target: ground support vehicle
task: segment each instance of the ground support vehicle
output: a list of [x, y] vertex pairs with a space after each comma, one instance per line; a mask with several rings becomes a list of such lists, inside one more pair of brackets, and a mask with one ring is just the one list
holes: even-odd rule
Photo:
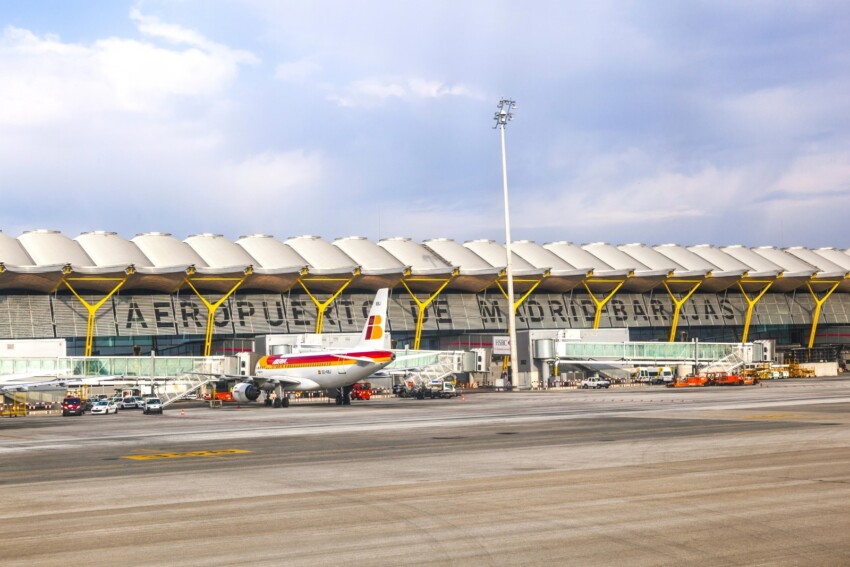
[[116, 403], [111, 399], [104, 399], [95, 403], [91, 411], [92, 415], [102, 414], [107, 415], [111, 413], [116, 415], [118, 412], [118, 407]]
[[350, 394], [350, 398], [353, 400], [369, 400], [372, 395], [371, 383], [366, 382], [352, 384], [352, 388]]
[[426, 381], [419, 377], [412, 375], [407, 375], [401, 383], [393, 386], [393, 393], [403, 398], [408, 397], [420, 399], [431, 399], [456, 397], [458, 395], [453, 378], [438, 378]]
[[157, 398], [148, 398], [144, 400], [142, 408], [144, 414], [148, 415], [152, 413], [156, 413], [163, 414], [163, 405], [161, 400]]
[[670, 384], [674, 382], [674, 373], [671, 367], [639, 367], [633, 375], [633, 378], [636, 382], [652, 384]]
[[747, 377], [735, 374], [729, 374], [725, 372], [721, 372], [717, 373], [707, 373], [706, 376], [708, 381], [708, 385], [729, 386], [753, 385], [758, 383], [758, 379], [753, 377]]
[[85, 401], [78, 397], [64, 397], [62, 404], [63, 416], [76, 415], [84, 415], [86, 410]]
[[609, 388], [612, 382], [597, 376], [587, 378], [580, 383], [580, 387], [583, 389], [590, 389]]
[[666, 387], [702, 387], [706, 386], [707, 382], [707, 378], [704, 376], [685, 376], [680, 378], [673, 382], [668, 383]]
[[235, 401], [232, 392], [228, 391], [215, 391], [214, 395], [210, 394], [204, 394], [204, 400], [216, 401], [223, 402], [231, 402]]
[[731, 386], [754, 385], [759, 383], [759, 378], [751, 376], [745, 376], [723, 372], [709, 372], [704, 375], [690, 376], [683, 377], [668, 385], [668, 387], [692, 387], [715, 386]]
[[440, 398], [449, 399], [447, 398], [457, 397], [457, 391], [455, 386], [452, 382], [439, 379], [437, 380], [432, 380], [428, 385], [428, 389], [427, 397], [433, 399]]

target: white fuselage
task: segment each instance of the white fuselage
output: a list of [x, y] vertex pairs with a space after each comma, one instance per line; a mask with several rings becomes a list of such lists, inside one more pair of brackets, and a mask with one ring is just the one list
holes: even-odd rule
[[364, 349], [358, 350], [325, 352], [313, 354], [273, 355], [263, 357], [257, 362], [256, 377], [270, 381], [279, 381], [284, 390], [312, 390], [333, 389], [348, 386], [371, 375], [391, 363], [395, 357], [392, 351]]

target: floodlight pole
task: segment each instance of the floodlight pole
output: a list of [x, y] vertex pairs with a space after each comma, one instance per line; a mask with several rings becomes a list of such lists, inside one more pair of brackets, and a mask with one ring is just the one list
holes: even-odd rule
[[520, 389], [518, 374], [518, 365], [516, 331], [516, 322], [512, 262], [512, 254], [510, 230], [509, 208], [505, 140], [505, 127], [508, 121], [513, 120], [512, 111], [516, 105], [515, 101], [508, 99], [501, 99], [498, 105], [498, 109], [494, 117], [500, 130], [501, 144], [502, 168], [506, 240], [505, 244], [507, 260], [506, 264], [508, 307], [510, 353], [511, 389], [515, 391]]

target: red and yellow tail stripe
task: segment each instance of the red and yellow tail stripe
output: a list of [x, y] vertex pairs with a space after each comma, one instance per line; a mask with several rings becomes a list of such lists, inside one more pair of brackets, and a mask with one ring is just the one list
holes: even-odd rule
[[[322, 354], [308, 355], [272, 355], [263, 357], [259, 360], [258, 367], [265, 369], [291, 369], [330, 366], [351, 366], [357, 364], [357, 361], [330, 354]], [[377, 364], [393, 361], [393, 353], [389, 351], [363, 351], [341, 353], [348, 357], [365, 358], [371, 359]]]
[[379, 314], [370, 316], [366, 327], [365, 340], [375, 340], [383, 338], [383, 318]]

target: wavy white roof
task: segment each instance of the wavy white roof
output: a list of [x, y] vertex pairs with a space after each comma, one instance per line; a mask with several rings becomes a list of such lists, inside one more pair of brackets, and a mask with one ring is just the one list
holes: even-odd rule
[[502, 266], [493, 266], [470, 249], [451, 239], [440, 238], [423, 241], [423, 245], [449, 264], [458, 266], [461, 272], [465, 274], [470, 273], [497, 273], [504, 268], [505, 260]]
[[677, 263], [667, 256], [644, 244], [636, 243], [632, 243], [619, 246], [618, 249], [647, 267], [651, 270], [673, 273], [674, 277], [682, 278], [705, 277], [711, 270], [711, 268], [703, 268], [689, 269]]
[[[653, 249], [687, 270], [702, 270], [711, 271], [713, 276], [722, 275], [726, 275], [721, 268], [701, 256], [686, 248], [677, 244], [668, 243], [656, 246]], [[741, 276], [746, 270], [742, 268], [733, 272], [729, 275], [734, 275]]]
[[752, 268], [750, 272], [750, 277], [760, 277], [763, 275], [773, 277], [777, 277], [783, 274], [783, 268], [779, 265], [756, 253], [751, 249], [740, 245], [724, 246], [720, 249], [725, 253], [731, 256]]
[[622, 269], [616, 269], [598, 257], [585, 250], [581, 247], [571, 242], [565, 241], [557, 241], [544, 244], [543, 247], [557, 255], [570, 264], [576, 267], [589, 267], [593, 272], [594, 277], [618, 277], [631, 274], [632, 268]]
[[7, 266], [34, 266], [35, 262], [28, 254], [20, 242], [16, 239], [0, 231], [0, 262]]
[[39, 229], [41, 230], [25, 231], [18, 239], [30, 258], [38, 265], [70, 265], [74, 269], [82, 267], [95, 267], [94, 263], [78, 243], [57, 231]]
[[257, 262], [241, 247], [219, 234], [205, 233], [190, 236], [184, 240], [203, 260], [209, 268], [226, 268], [236, 270], [244, 270], [250, 266], [254, 266]]
[[791, 247], [784, 250], [788, 253], [813, 266], [818, 270], [817, 277], [823, 279], [844, 278], [850, 275], [850, 267], [846, 268], [840, 265], [808, 248], [802, 247]]
[[[507, 255], [505, 246], [492, 240], [480, 239], [465, 242], [463, 246], [467, 248], [483, 259], [493, 267], [504, 268], [507, 264]], [[536, 267], [527, 261], [512, 250], [512, 271], [515, 276], [541, 276], [548, 271], [549, 266], [543, 267]]]
[[[506, 265], [505, 246], [493, 240], [474, 240], [461, 244], [451, 239], [433, 239], [419, 243], [406, 238], [388, 238], [376, 243], [362, 237], [340, 238], [331, 243], [315, 236], [299, 236], [282, 241], [266, 234], [241, 237], [235, 242], [217, 234], [198, 234], [181, 241], [167, 233], [153, 232], [140, 234], [129, 240], [109, 231], [84, 232], [74, 239], [52, 230], [28, 231], [15, 238], [0, 232], [0, 264], [5, 271], [0, 288], [53, 289], [67, 265], [75, 274], [119, 274], [133, 266], [135, 274], [126, 287], [170, 290], [183, 284], [184, 270], [193, 265], [198, 274], [242, 274], [251, 266], [254, 274], [244, 285], [264, 289], [288, 289], [306, 269], [307, 276], [355, 275], [350, 285], [362, 289], [398, 283], [396, 276], [450, 276], [457, 270], [449, 288], [475, 290], [494, 282]], [[514, 273], [532, 275], [550, 272], [546, 289], [567, 290], [589, 277], [596, 280], [629, 277], [625, 289], [656, 285], [672, 272], [674, 278], [709, 274], [701, 289], [706, 291], [730, 285], [745, 275], [750, 279], [776, 279], [770, 291], [782, 291], [805, 285], [805, 281], [845, 278], [850, 271], [850, 253], [834, 248], [791, 248], [728, 246], [721, 248], [709, 245], [684, 247], [673, 243], [652, 247], [639, 243], [618, 245], [592, 243], [580, 246], [564, 241], [541, 244], [521, 239], [512, 243]], [[850, 281], [839, 289], [850, 290]]]
[[813, 252], [818, 255], [841, 267], [843, 269], [850, 271], [850, 255], [841, 250], [831, 247], [824, 247], [822, 248], [814, 249]]
[[153, 266], [152, 262], [147, 258], [135, 244], [121, 237], [116, 232], [102, 231], [83, 232], [75, 239], [93, 262], [98, 266], [114, 266], [131, 264], [138, 268]]
[[131, 240], [152, 263], [156, 267], [192, 266], [200, 268], [209, 266], [187, 242], [182, 242], [169, 233], [157, 232], [147, 232], [135, 236]]
[[781, 249], [769, 246], [763, 246], [761, 247], [753, 248], [752, 252], [772, 262], [781, 268], [783, 273], [783, 277], [804, 277], [809, 278], [816, 274], [819, 270], [811, 264], [804, 261], [798, 257], [787, 252]]
[[519, 256], [534, 267], [539, 269], [548, 268], [552, 277], [566, 276], [587, 275], [592, 272], [592, 267], [588, 266], [584, 267], [577, 267], [572, 265], [562, 258], [550, 250], [535, 242], [527, 240], [519, 240], [511, 243], [512, 251], [515, 255]]
[[[755, 267], [749, 265], [728, 254], [721, 249], [709, 244], [701, 244], [688, 247], [687, 250], [706, 260], [724, 272], [739, 272], [752, 276], [752, 272], [756, 271]], [[777, 273], [774, 271], [772, 277], [776, 277]], [[759, 274], [762, 275], [771, 275], [769, 274]]]
[[318, 236], [305, 235], [287, 239], [283, 242], [292, 248], [310, 264], [310, 272], [316, 274], [331, 274], [354, 273], [360, 266], [339, 248], [332, 245]]
[[353, 236], [340, 238], [333, 241], [332, 245], [340, 249], [357, 264], [361, 267], [363, 274], [391, 273], [404, 273], [408, 267], [380, 246], [364, 237]]
[[385, 250], [405, 265], [410, 266], [411, 274], [416, 276], [439, 275], [449, 275], [454, 271], [455, 267], [449, 264], [423, 245], [415, 242], [411, 238], [398, 237], [382, 239], [378, 242], [378, 246]]
[[298, 271], [308, 267], [309, 263], [291, 247], [276, 239], [270, 235], [257, 234], [246, 236], [241, 236], [235, 243], [245, 250], [251, 258], [255, 260], [260, 267], [273, 270]]

